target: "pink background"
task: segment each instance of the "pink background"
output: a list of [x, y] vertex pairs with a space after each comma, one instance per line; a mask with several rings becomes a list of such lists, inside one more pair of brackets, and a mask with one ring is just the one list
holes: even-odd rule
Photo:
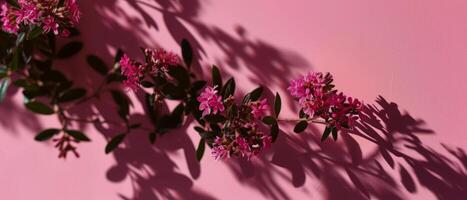
[[[204, 73], [208, 75], [210, 63], [219, 65], [226, 76], [233, 73], [243, 94], [260, 82], [283, 96], [285, 110], [282, 115], [291, 117], [295, 111], [285, 90], [289, 80], [312, 70], [334, 73], [337, 88], [345, 93], [362, 99], [369, 104], [374, 104], [378, 95], [397, 104], [399, 109], [426, 123], [422, 127], [435, 133], [420, 136], [423, 144], [445, 155], [452, 160], [457, 160], [440, 146], [441, 142], [452, 147], [467, 148], [467, 0], [392, 0], [317, 1], [313, 0], [274, 1], [261, 0], [249, 1], [162, 0], [120, 1], [110, 0], [80, 0], [83, 16], [79, 27], [83, 34], [78, 38], [85, 43], [84, 52], [68, 61], [60, 63], [59, 67], [81, 84], [92, 86], [100, 78], [85, 65], [84, 56], [91, 53], [101, 56], [110, 62], [116, 48], [122, 48], [133, 56], [139, 56], [138, 47], [162, 47], [179, 52], [178, 41], [187, 37], [195, 47]], [[27, 112], [21, 104], [21, 94], [16, 91], [10, 91], [14, 96], [0, 106], [0, 136], [0, 199], [26, 199], [172, 199], [317, 199], [362, 198], [343, 170], [336, 167], [335, 173], [324, 173], [329, 169], [320, 164], [322, 171], [319, 176], [306, 164], [293, 159], [302, 151], [296, 144], [308, 143], [306, 136], [297, 136], [284, 126], [285, 133], [279, 137], [278, 144], [269, 152], [251, 162], [234, 160], [226, 162], [216, 161], [206, 154], [199, 166], [194, 158], [194, 151], [200, 138], [196, 133], [180, 131], [159, 138], [156, 145], [150, 147], [144, 133], [136, 133], [129, 137], [125, 147], [111, 155], [104, 155], [104, 149], [107, 138], [118, 133], [105, 127], [83, 127], [93, 142], [78, 145], [82, 158], [57, 159], [57, 152], [50, 143], [38, 143], [32, 139], [38, 131], [58, 124], [54, 117], [37, 117]], [[426, 188], [415, 178], [416, 192], [410, 193], [402, 186], [397, 168], [393, 171], [378, 154], [377, 158], [395, 181], [395, 185], [373, 189], [383, 199], [423, 199], [436, 199], [434, 192]], [[358, 140], [364, 158], [372, 154], [376, 147], [365, 141]], [[112, 107], [109, 102], [91, 104], [86, 110], [94, 111]], [[130, 94], [135, 101], [134, 116], [141, 119], [142, 111], [137, 95]], [[319, 134], [322, 129], [318, 125], [314, 132], [308, 131], [308, 135]], [[341, 140], [337, 145], [329, 142], [331, 148], [341, 148], [343, 144]], [[401, 162], [413, 177], [414, 171], [409, 165]], [[368, 185], [377, 185], [369, 180]]]

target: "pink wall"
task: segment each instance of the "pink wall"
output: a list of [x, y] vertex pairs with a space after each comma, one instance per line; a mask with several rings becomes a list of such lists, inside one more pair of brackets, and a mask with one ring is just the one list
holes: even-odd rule
[[[446, 186], [458, 177], [464, 186], [457, 197], [466, 196], [466, 169], [439, 144], [444, 143], [451, 147], [467, 148], [467, 0], [392, 0], [317, 1], [313, 0], [276, 1], [258, 0], [254, 1], [152, 0], [130, 1], [98, 0], [80, 0], [83, 16], [80, 28], [83, 33], [80, 39], [86, 43], [84, 53], [59, 67], [83, 85], [92, 86], [100, 78], [85, 66], [83, 56], [92, 52], [110, 61], [116, 48], [121, 47], [136, 57], [140, 46], [155, 47], [159, 46], [178, 51], [177, 43], [182, 38], [188, 38], [196, 48], [206, 75], [208, 64], [218, 64], [226, 74], [234, 74], [243, 92], [250, 90], [258, 83], [262, 83], [274, 90], [279, 90], [285, 100], [287, 95], [285, 89], [289, 80], [311, 70], [334, 73], [338, 89], [374, 105], [378, 95], [397, 104], [400, 111], [407, 114], [397, 124], [410, 123], [409, 132], [423, 132], [415, 128], [433, 130], [431, 134], [417, 135], [423, 144], [453, 161], [453, 170], [442, 164], [436, 166], [452, 176], [439, 177], [441, 181], [429, 181], [439, 185], [424, 185], [411, 165], [401, 159], [395, 159], [408, 171], [414, 182], [417, 191], [411, 193], [406, 190], [399, 175], [400, 165], [392, 170], [377, 153], [376, 157], [395, 182], [385, 182], [374, 177], [360, 176], [373, 198], [388, 199], [433, 199], [458, 190]], [[342, 140], [336, 145], [330, 142], [321, 147], [312, 142], [321, 129], [317, 127], [300, 137], [287, 130], [270, 152], [250, 162], [234, 160], [226, 162], [216, 161], [207, 155], [199, 165], [194, 158], [194, 152], [199, 136], [191, 131], [187, 133], [182, 130], [159, 139], [156, 145], [150, 147], [144, 133], [136, 133], [130, 136], [125, 148], [106, 156], [103, 151], [107, 138], [118, 133], [105, 127], [84, 127], [94, 142], [79, 145], [82, 158], [56, 159], [57, 152], [51, 145], [33, 141], [34, 133], [57, 124], [54, 118], [37, 117], [26, 112], [21, 104], [21, 95], [17, 95], [0, 106], [0, 142], [0, 199], [167, 199], [173, 198], [190, 199], [362, 199], [343, 167], [334, 167], [318, 159], [307, 159], [307, 150], [328, 152], [329, 157], [344, 160], [355, 159]], [[365, 162], [370, 162], [377, 147], [357, 138]], [[108, 102], [90, 104], [85, 112], [102, 112], [113, 108]], [[132, 95], [136, 104], [133, 116], [138, 120], [142, 114], [137, 95]], [[296, 108], [287, 100], [284, 115], [291, 116]], [[423, 125], [411, 122], [408, 116], [425, 121]], [[395, 128], [394, 132], [404, 135], [404, 130]], [[406, 150], [406, 154], [420, 155]]]

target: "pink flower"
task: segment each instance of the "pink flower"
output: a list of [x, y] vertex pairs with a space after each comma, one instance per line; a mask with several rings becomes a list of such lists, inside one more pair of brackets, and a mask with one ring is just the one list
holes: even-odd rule
[[70, 34], [71, 34], [69, 30], [65, 29], [61, 31], [60, 36], [65, 38], [70, 36]]
[[58, 33], [58, 28], [59, 26], [57, 22], [56, 24], [54, 17], [50, 16], [47, 16], [43, 21], [44, 25], [43, 28], [45, 32], [47, 32], [54, 31], [52, 32], [56, 35], [58, 35], [59, 31]]
[[222, 142], [224, 140], [220, 137], [218, 136], [217, 135], [213, 145], [214, 146], [212, 149], [212, 156], [217, 160], [222, 160], [228, 157], [230, 157], [229, 150], [224, 146]]
[[151, 68], [151, 72], [153, 75], [158, 73], [161, 72], [167, 72], [168, 68], [171, 66], [175, 66], [180, 64], [180, 59], [175, 53], [161, 49], [146, 49], [144, 50], [148, 64]]
[[76, 1], [77, 0], [68, 0], [66, 6], [66, 7], [69, 11], [71, 15], [71, 20], [72, 24], [75, 24], [79, 22], [81, 13], [79, 9], [79, 7]]
[[251, 150], [249, 145], [246, 139], [240, 136], [236, 138], [236, 142], [238, 146], [237, 145], [238, 150], [242, 157], [250, 157]]
[[272, 141], [272, 137], [270, 136], [264, 136], [260, 139], [262, 139], [263, 149], [269, 149], [271, 147]]
[[38, 19], [39, 19], [40, 15], [39, 9], [34, 4], [26, 2], [27, 1], [20, 1], [20, 3], [21, 9], [16, 11], [16, 21], [19, 25], [20, 23], [29, 24], [36, 24]]
[[121, 67], [121, 71], [122, 75], [126, 77], [126, 80], [123, 81], [123, 85], [126, 87], [131, 89], [135, 91], [135, 90], [139, 89], [140, 79], [143, 75], [143, 66], [139, 65], [135, 65], [126, 54], [124, 54], [121, 59], [119, 63]]
[[204, 91], [200, 94], [197, 99], [200, 103], [199, 109], [203, 111], [202, 117], [203, 115], [203, 117], [212, 113], [212, 114], [216, 114], [219, 112], [223, 112], [225, 108], [224, 107], [221, 96], [217, 95], [217, 90], [215, 90], [215, 87], [206, 87]]
[[10, 33], [17, 34], [19, 29], [19, 24], [17, 24], [15, 20], [11, 20], [8, 18], [3, 16], [2, 21], [3, 30]]
[[252, 110], [251, 112], [254, 118], [257, 119], [261, 119], [269, 109], [269, 106], [267, 104], [267, 99], [262, 99], [261, 101], [255, 102], [250, 105], [250, 106]]

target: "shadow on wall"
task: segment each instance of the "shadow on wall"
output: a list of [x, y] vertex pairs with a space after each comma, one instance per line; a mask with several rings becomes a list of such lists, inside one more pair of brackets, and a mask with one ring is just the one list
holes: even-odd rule
[[[269, 152], [255, 159], [251, 162], [239, 159], [228, 160], [226, 164], [239, 181], [259, 191], [267, 199], [290, 199], [287, 193], [279, 184], [285, 181], [298, 188], [303, 186], [308, 178], [316, 178], [324, 185], [325, 199], [365, 199], [369, 196], [381, 199], [405, 199], [401, 194], [399, 185], [403, 185], [408, 192], [416, 192], [419, 187], [424, 186], [440, 199], [459, 199], [467, 195], [467, 177], [465, 173], [467, 166], [467, 157], [462, 149], [444, 148], [459, 161], [444, 156], [423, 144], [417, 135], [433, 133], [423, 128], [423, 121], [416, 120], [406, 113], [402, 113], [396, 104], [379, 97], [376, 105], [367, 105], [362, 122], [358, 126], [358, 131], [340, 135], [343, 145], [330, 141], [320, 143], [320, 134], [317, 129], [311, 128], [308, 134], [294, 135], [282, 132], [276, 143]], [[107, 47], [119, 47], [132, 55], [138, 55], [139, 46], [157, 47], [157, 44], [150, 44], [144, 39], [148, 37], [145, 26], [158, 30], [164, 24], [176, 42], [186, 37], [192, 44], [199, 59], [208, 56], [202, 43], [211, 42], [224, 52], [225, 58], [217, 58], [219, 66], [238, 69], [240, 64], [246, 65], [256, 77], [249, 77], [252, 82], [264, 83], [264, 85], [274, 84], [281, 88], [287, 88], [288, 79], [299, 66], [309, 69], [309, 64], [300, 56], [278, 48], [264, 41], [249, 38], [245, 29], [237, 27], [237, 35], [232, 35], [217, 27], [204, 24], [197, 18], [202, 9], [201, 0], [179, 0], [127, 1], [143, 18], [144, 22], [137, 20], [116, 4], [116, 0], [102, 0], [98, 1], [82, 0], [80, 5], [85, 13], [81, 27], [86, 48], [106, 60], [112, 60], [113, 54]], [[187, 125], [158, 139], [155, 145], [149, 144], [145, 131], [133, 132], [124, 140], [125, 149], [117, 149], [113, 154], [117, 163], [108, 170], [107, 177], [111, 182], [119, 182], [127, 178], [131, 179], [133, 187], [133, 196], [129, 197], [119, 194], [122, 199], [216, 199], [212, 195], [195, 188], [195, 181], [201, 174], [201, 169], [195, 158], [195, 146], [186, 133], [191, 119], [188, 119]], [[116, 106], [107, 102], [113, 102], [109, 94], [105, 93], [98, 99], [73, 110], [73, 115], [82, 118], [98, 115], [107, 121], [118, 121]], [[73, 66], [60, 67], [70, 78], [92, 90], [103, 79], [84, 66], [84, 55], [74, 59]], [[379, 148], [371, 155], [364, 158], [359, 145], [353, 137], [362, 137], [376, 144]], [[183, 150], [190, 172], [188, 176], [177, 171], [178, 166], [170, 154], [179, 150]], [[120, 132], [124, 127], [95, 125], [94, 126], [107, 140]], [[131, 122], [142, 123], [142, 127], [151, 128], [151, 124], [144, 113], [136, 113], [131, 116]], [[17, 113], [24, 108], [1, 106], [1, 112]], [[26, 118], [33, 128], [39, 130], [43, 127], [33, 118]], [[147, 13], [148, 8], [163, 15], [160, 22], [153, 18], [153, 13]], [[144, 105], [144, 94], [136, 93], [135, 103]], [[133, 26], [127, 27], [114, 21], [113, 16], [117, 16]], [[401, 178], [391, 176], [389, 170], [397, 170]], [[377, 159], [380, 155], [388, 164], [380, 164]], [[196, 38], [188, 29], [196, 31], [201, 38]], [[417, 159], [408, 155], [408, 151], [417, 155]], [[198, 73], [202, 73], [200, 64], [197, 63]], [[287, 109], [297, 109], [291, 104]], [[268, 73], [263, 73], [266, 66]], [[112, 88], [119, 89], [119, 84]], [[6, 103], [13, 102], [10, 98]]]
[[[431, 130], [423, 128], [424, 122], [413, 118], [407, 113], [402, 113], [396, 103], [390, 102], [380, 96], [376, 105], [367, 105], [362, 116], [362, 120], [358, 125], [358, 130], [345, 134], [340, 134], [341, 139], [338, 143], [329, 140], [324, 142], [320, 142], [321, 132], [311, 128], [311, 133], [293, 136], [289, 133], [282, 133], [277, 142], [268, 154], [256, 159], [254, 163], [243, 161], [232, 161], [228, 163], [238, 180], [245, 184], [256, 188], [269, 199], [290, 199], [286, 191], [282, 189], [279, 184], [284, 181], [275, 180], [271, 174], [275, 174], [297, 187], [303, 186], [307, 178], [316, 178], [322, 185], [323, 196], [327, 199], [366, 199], [370, 198], [383, 199], [407, 199], [401, 190], [405, 189], [411, 193], [416, 193], [418, 187], [423, 187], [429, 190], [433, 195], [442, 200], [463, 199], [467, 194], [467, 156], [463, 149], [450, 147], [443, 145], [447, 153], [451, 154], [452, 159], [424, 145], [418, 136], [426, 134], [434, 134]], [[361, 149], [354, 137], [361, 137], [375, 144], [378, 148], [370, 156], [363, 157]], [[377, 159], [381, 156], [387, 162], [382, 164]], [[282, 174], [280, 168], [284, 169], [290, 174]], [[395, 171], [400, 176], [393, 176]]]

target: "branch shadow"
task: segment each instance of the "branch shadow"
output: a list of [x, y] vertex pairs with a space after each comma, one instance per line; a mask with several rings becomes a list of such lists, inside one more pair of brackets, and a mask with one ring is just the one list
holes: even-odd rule
[[[325, 199], [367, 199], [371, 198], [380, 199], [408, 199], [404, 192], [416, 193], [419, 187], [423, 187], [429, 191], [438, 199], [444, 200], [453, 199], [464, 199], [467, 192], [466, 155], [464, 149], [449, 147], [443, 144], [445, 152], [437, 151], [424, 144], [420, 138], [421, 135], [434, 134], [431, 130], [424, 128], [424, 122], [400, 111], [397, 104], [379, 96], [375, 105], [367, 105], [363, 114], [357, 130], [348, 133], [340, 134], [342, 142], [328, 141], [320, 142], [321, 133], [313, 126], [310, 133], [298, 135], [292, 135], [282, 132], [278, 140], [269, 152], [256, 160], [254, 164], [241, 160], [227, 163], [239, 181], [257, 189], [268, 199], [290, 199], [285, 190], [280, 187], [280, 183], [285, 180], [290, 182], [293, 186], [299, 188], [304, 186], [307, 178], [316, 178]], [[357, 136], [372, 142], [377, 146], [375, 151], [364, 157], [359, 144], [356, 140]], [[384, 167], [380, 162], [382, 158], [388, 165]], [[285, 169], [288, 174], [284, 174], [281, 169]]]

